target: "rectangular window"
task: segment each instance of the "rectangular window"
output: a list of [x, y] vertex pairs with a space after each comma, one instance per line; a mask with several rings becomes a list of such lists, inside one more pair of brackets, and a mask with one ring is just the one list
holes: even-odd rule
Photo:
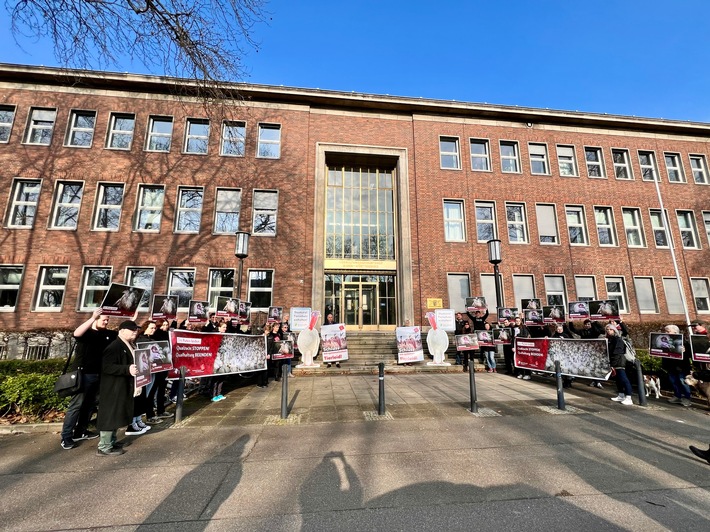
[[547, 147], [545, 144], [537, 144], [529, 143], [529, 153], [531, 169], [531, 174], [536, 174], [545, 175], [549, 174]]
[[133, 287], [141, 288], [145, 290], [139, 304], [139, 310], [147, 310], [149, 309], [152, 297], [155, 272], [153, 267], [146, 268], [144, 267], [129, 267], [126, 271], [126, 284]]
[[184, 312], [188, 310], [189, 306], [189, 300], [193, 299], [195, 278], [195, 268], [170, 268], [168, 271], [168, 295], [178, 296], [178, 309]]
[[705, 313], [710, 312], [710, 287], [707, 278], [691, 278], [691, 287], [697, 312]]
[[575, 289], [578, 301], [588, 301], [597, 300], [597, 293], [595, 277], [593, 276], [575, 276]]
[[20, 265], [0, 265], [0, 312], [14, 312], [16, 308], [21, 283], [24, 271], [24, 267]]
[[452, 137], [440, 137], [439, 144], [440, 142], [440, 167], [443, 169], [460, 169], [459, 141], [458, 138]]
[[710, 211], [702, 211], [703, 220], [707, 239], [708, 240], [708, 244], [710, 247]]
[[[489, 305], [491, 315], [495, 315], [493, 309], [497, 307], [498, 296], [497, 293], [497, 289], [494, 275], [490, 274], [480, 274], [481, 292], [480, 290], [481, 295], [485, 298]], [[501, 294], [500, 300], [504, 302], [504, 294]], [[465, 309], [465, 306], [461, 306], [460, 309]]]
[[217, 310], [217, 297], [232, 297], [233, 295], [235, 283], [235, 273], [234, 269], [210, 269], [208, 275], [209, 282], [208, 287], [208, 301], [212, 310]]
[[634, 178], [629, 161], [629, 157], [628, 150], [624, 149], [612, 149], [612, 153], [615, 175], [617, 179], [629, 180]]
[[518, 143], [513, 141], [500, 141], [501, 167], [502, 172], [507, 173], [519, 173], [520, 169]]
[[536, 298], [535, 293], [534, 279], [533, 275], [517, 275], [513, 274], [513, 287], [516, 307], [521, 308], [521, 299], [531, 299]]
[[276, 159], [280, 158], [281, 130], [281, 126], [277, 124], [259, 124], [258, 129], [258, 149], [257, 156], [261, 158], [269, 158]]
[[452, 242], [461, 242], [465, 241], [464, 207], [462, 200], [444, 200], [444, 217], [445, 241]]
[[691, 169], [693, 176], [694, 182], [697, 184], [708, 184], [708, 172], [706, 159], [704, 155], [689, 155]]
[[66, 141], [66, 145], [72, 147], [91, 147], [93, 140], [96, 117], [96, 111], [73, 110], [70, 115], [69, 126]]
[[194, 187], [179, 187], [178, 191], [177, 214], [176, 212], [175, 232], [194, 233], [198, 233], [200, 229], [201, 217], [204, 193], [202, 188]]
[[568, 229], [570, 244], [575, 245], [589, 245], [586, 224], [586, 218], [584, 208], [583, 206], [575, 206], [574, 205], [565, 207], [566, 218]]
[[525, 205], [516, 203], [506, 203], [506, 215], [508, 235], [510, 243], [528, 243], [528, 236], [526, 216]]
[[252, 233], [256, 235], [265, 236], [276, 236], [278, 205], [278, 191], [255, 190], [253, 194], [253, 210]]
[[7, 226], [11, 228], [32, 228], [34, 223], [41, 190], [41, 181], [37, 180], [15, 179], [13, 184], [10, 209], [7, 222]]
[[645, 238], [641, 221], [640, 211], [636, 208], [622, 208], [622, 213], [628, 247], [645, 247]]
[[669, 248], [669, 240], [665, 217], [660, 209], [651, 209], [649, 212], [656, 248]]
[[475, 204], [476, 219], [477, 241], [480, 242], [485, 242], [497, 238], [497, 226], [495, 218], [495, 204], [491, 202], [476, 201]]
[[[99, 307], [107, 293], [111, 283], [112, 271], [111, 267], [83, 267], [82, 284], [79, 308], [80, 311], [92, 311]], [[109, 301], [109, 305], [113, 303]]]
[[659, 311], [653, 278], [649, 277], [634, 277], [634, 285], [640, 314], [658, 313]]
[[650, 151], [638, 151], [639, 163], [642, 175], [642, 179], [645, 181], [654, 181], [658, 179], [658, 172], [654, 152]]
[[471, 159], [471, 168], [475, 171], [490, 171], [491, 168], [490, 163], [489, 144], [488, 140], [482, 139], [470, 139]]
[[234, 234], [239, 230], [239, 225], [241, 198], [241, 189], [226, 189], [218, 188], [216, 192], [215, 218], [213, 231], [217, 234]]
[[56, 120], [57, 109], [31, 108], [30, 115], [25, 136], [25, 143], [29, 144], [44, 145], [50, 145]]
[[264, 311], [268, 310], [268, 306], [272, 306], [273, 280], [273, 270], [249, 270], [248, 274], [249, 278], [247, 299], [252, 303], [252, 312], [256, 309]]
[[148, 135], [146, 150], [158, 152], [170, 152], [173, 124], [173, 119], [170, 117], [163, 117], [151, 116], [149, 120]]
[[607, 295], [608, 300], [609, 299], [617, 300], [620, 313], [628, 313], [628, 306], [627, 302], [628, 300], [624, 278], [622, 277], [606, 277], [605, 280]]
[[682, 166], [680, 156], [679, 154], [669, 153], [664, 154], [665, 161], [668, 177], [669, 182], [681, 183], [685, 182], [685, 177]]
[[76, 229], [80, 210], [84, 184], [80, 182], [61, 181], [57, 183], [50, 222], [50, 228], [57, 229]]
[[552, 275], [545, 275], [544, 277], [547, 306], [560, 306], [566, 310], [567, 306], [566, 285], [564, 276]]
[[15, 106], [9, 105], [0, 105], [0, 143], [8, 143], [14, 121], [15, 113]]
[[41, 266], [39, 272], [38, 281], [34, 311], [53, 311], [57, 312], [61, 311], [65, 291], [69, 268], [68, 266]]
[[559, 237], [556, 214], [556, 209], [555, 205], [541, 204], [536, 204], [536, 214], [539, 237], [540, 244], [559, 244]]
[[185, 136], [185, 144], [184, 149], [185, 153], [198, 154], [207, 154], [208, 152], [209, 135], [210, 127], [209, 120], [205, 119], [200, 119], [188, 118], [187, 121]]
[[676, 277], [663, 277], [663, 284], [667, 307], [669, 314], [684, 314], [685, 310], [678, 281]]
[[130, 150], [133, 138], [135, 126], [135, 115], [131, 114], [112, 113], [110, 117], [109, 127], [106, 145], [106, 148], [124, 150]]
[[604, 165], [602, 149], [597, 147], [585, 147], [585, 158], [588, 176], [591, 178], [604, 178], [606, 177]]
[[465, 299], [471, 295], [470, 290], [470, 279], [469, 274], [447, 273], [447, 283], [449, 302], [449, 308], [462, 313], [466, 308], [465, 303]]
[[100, 230], [116, 231], [119, 227], [124, 191], [124, 184], [110, 183], [98, 183], [97, 199], [93, 229]]
[[598, 239], [600, 246], [615, 246], [617, 245], [612, 208], [604, 206], [595, 206], [594, 208]]
[[246, 126], [245, 122], [239, 121], [224, 121], [222, 125], [222, 133], [220, 155], [227, 156], [244, 157], [245, 153], [245, 148]]
[[574, 146], [561, 146], [557, 145], [557, 154], [559, 170], [561, 176], [578, 176], [578, 173]]
[[695, 218], [693, 211], [677, 211], [677, 219], [682, 240], [683, 248], [688, 249], [700, 249], [700, 246]]
[[134, 230], [139, 231], [149, 231], [158, 232], [160, 227], [164, 197], [164, 186], [160, 185], [139, 185], [138, 196], [134, 226]]

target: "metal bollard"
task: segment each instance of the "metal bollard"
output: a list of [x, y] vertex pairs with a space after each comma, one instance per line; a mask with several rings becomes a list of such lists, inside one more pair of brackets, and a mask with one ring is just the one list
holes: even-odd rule
[[645, 386], [643, 378], [642, 367], [639, 359], [637, 357], [634, 361], [634, 365], [636, 369], [637, 377], [637, 383], [639, 398], [639, 406], [647, 406], [647, 400]]
[[473, 413], [478, 413], [477, 396], [475, 378], [475, 371], [472, 359], [469, 364], [469, 369], [470, 395], [470, 411]]
[[378, 364], [379, 374], [379, 394], [378, 415], [385, 415], [385, 396], [384, 373], [384, 369], [385, 365], [382, 361]]
[[186, 366], [180, 366], [180, 376], [177, 382], [178, 387], [176, 399], [175, 422], [178, 423], [182, 420], [183, 399], [185, 387]]
[[282, 382], [281, 405], [281, 419], [286, 419], [288, 416], [288, 377], [289, 373], [288, 368], [288, 363], [284, 362], [281, 368]]
[[566, 410], [565, 403], [563, 385], [560, 362], [557, 359], [555, 362], [555, 370], [557, 389], [557, 395], [558, 409], [562, 410]]

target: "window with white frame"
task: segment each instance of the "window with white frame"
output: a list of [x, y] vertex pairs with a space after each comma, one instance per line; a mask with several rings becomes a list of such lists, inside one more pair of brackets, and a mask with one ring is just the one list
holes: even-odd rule
[[[83, 269], [81, 292], [79, 306], [79, 311], [92, 311], [99, 307], [107, 293], [111, 283], [112, 271], [111, 267], [91, 267], [85, 266]], [[108, 306], [114, 305], [114, 301], [107, 301]]]
[[547, 146], [544, 144], [529, 143], [529, 153], [531, 169], [531, 173], [545, 175], [549, 174], [548, 156], [547, 151]]
[[[481, 295], [485, 298], [488, 303], [489, 308], [497, 308], [497, 304], [498, 298], [495, 277], [493, 274], [480, 274], [481, 291]], [[500, 300], [504, 302], [504, 294], [501, 294]], [[463, 306], [459, 308], [465, 309], [465, 301]], [[490, 314], [494, 314], [492, 310]]]
[[477, 242], [485, 242], [497, 238], [497, 226], [495, 216], [495, 204], [492, 202], [480, 201], [476, 201], [475, 204], [477, 238]]
[[491, 167], [490, 162], [489, 141], [484, 139], [470, 139], [471, 161], [471, 167], [473, 171], [490, 171]]
[[222, 125], [222, 133], [220, 154], [226, 156], [243, 157], [245, 153], [246, 124], [242, 121], [224, 121]]
[[684, 314], [685, 310], [682, 298], [680, 286], [676, 277], [663, 277], [663, 283], [664, 291], [668, 313], [671, 314]]
[[612, 207], [602, 206], [595, 206], [594, 208], [598, 239], [600, 246], [616, 246], [617, 244]]
[[153, 287], [155, 275], [155, 270], [151, 267], [128, 267], [126, 270], [126, 284], [133, 287], [144, 289], [144, 292], [138, 306], [139, 310], [149, 310], [153, 292]]
[[213, 232], [217, 234], [235, 234], [239, 228], [239, 224], [241, 200], [241, 190], [237, 189], [217, 188], [216, 193], [214, 227]]
[[710, 312], [710, 288], [708, 278], [691, 278], [691, 287], [697, 312], [705, 313]]
[[566, 285], [564, 276], [556, 275], [545, 275], [544, 277], [547, 306], [561, 306], [565, 311], [567, 306]]
[[510, 243], [528, 243], [528, 236], [526, 216], [525, 205], [518, 203], [506, 203], [506, 218], [508, 235]]
[[57, 183], [50, 222], [50, 227], [54, 229], [77, 229], [84, 184], [82, 182], [68, 181], [59, 181]]
[[277, 124], [259, 124], [258, 129], [258, 146], [257, 157], [262, 158], [269, 158], [276, 159], [280, 158], [281, 132], [281, 126]]
[[217, 310], [217, 297], [233, 297], [235, 282], [235, 273], [234, 269], [210, 269], [208, 273], [208, 299], [211, 311]]
[[521, 299], [531, 299], [536, 298], [535, 292], [534, 277], [533, 275], [519, 274], [515, 274], [512, 276], [513, 280], [513, 285], [515, 306], [521, 309]]
[[99, 230], [116, 231], [119, 227], [122, 206], [124, 194], [124, 184], [120, 183], [99, 183], [98, 187], [96, 205], [93, 227], [94, 230]]
[[69, 266], [40, 266], [39, 272], [34, 311], [61, 311], [66, 288], [67, 279], [69, 270]]
[[557, 145], [557, 154], [559, 170], [561, 176], [570, 176], [574, 177], [578, 176], [577, 165], [574, 146], [565, 146]]
[[7, 223], [8, 228], [32, 228], [34, 223], [41, 190], [41, 180], [19, 179], [15, 179], [13, 183], [10, 208]]
[[159, 152], [170, 152], [173, 126], [173, 119], [169, 117], [151, 116], [149, 120], [147, 144], [145, 150]]
[[611, 300], [616, 300], [618, 303], [619, 313], [628, 313], [628, 305], [627, 303], [628, 299], [625, 285], [625, 281], [623, 277], [605, 277], [605, 281], [607, 294], [607, 298]]
[[17, 304], [19, 293], [24, 271], [23, 265], [0, 265], [0, 312], [14, 312]]
[[175, 225], [175, 232], [194, 233], [198, 233], [200, 229], [204, 190], [200, 187], [178, 187], [178, 197], [176, 218]]
[[188, 118], [187, 121], [185, 135], [185, 144], [184, 149], [185, 153], [196, 154], [208, 154], [208, 149], [210, 124], [208, 119], [204, 119]]
[[551, 204], [536, 204], [536, 214], [539, 239], [540, 244], [546, 245], [553, 244], [559, 244], [559, 237], [555, 205]]
[[449, 308], [453, 309], [458, 312], [463, 312], [466, 308], [465, 302], [466, 298], [471, 296], [470, 287], [470, 278], [468, 273], [447, 273], [447, 285], [449, 301]]
[[96, 111], [73, 110], [70, 115], [68, 133], [67, 131], [66, 145], [72, 147], [91, 147], [93, 140], [96, 117]]
[[628, 180], [633, 179], [633, 175], [630, 163], [628, 150], [624, 149], [612, 149], [612, 155], [615, 175], [616, 179]]
[[177, 296], [178, 300], [178, 309], [182, 311], [187, 311], [189, 307], [189, 301], [193, 299], [195, 278], [195, 268], [168, 268], [168, 295]]
[[677, 219], [679, 227], [683, 248], [688, 249], [700, 249], [700, 245], [694, 213], [693, 211], [677, 211]]
[[255, 190], [253, 194], [253, 209], [252, 234], [263, 236], [276, 236], [278, 204], [278, 192], [266, 190]]
[[669, 248], [669, 238], [664, 215], [660, 209], [651, 209], [649, 212], [652, 230], [653, 231], [655, 244], [657, 248]]
[[694, 182], [697, 184], [708, 184], [708, 171], [706, 159], [704, 155], [695, 155], [691, 154], [689, 157], [691, 169], [693, 176]]
[[518, 143], [513, 141], [500, 141], [501, 171], [504, 173], [519, 173], [520, 169]]
[[585, 158], [588, 176], [591, 178], [602, 178], [606, 177], [604, 165], [602, 149], [597, 147], [585, 147]]
[[578, 302], [579, 301], [590, 301], [597, 300], [597, 296], [596, 281], [594, 276], [581, 276], [575, 276], [575, 289]]
[[106, 148], [122, 150], [130, 150], [133, 140], [135, 125], [135, 115], [123, 113], [111, 113], [110, 117], [109, 126], [106, 144]]
[[710, 211], [702, 211], [703, 221], [707, 239], [709, 247], [710, 245]]
[[248, 291], [247, 298], [252, 304], [252, 311], [257, 310], [267, 310], [269, 306], [272, 306], [273, 284], [273, 270], [249, 270], [248, 275]]
[[440, 167], [443, 169], [460, 169], [459, 139], [455, 137], [445, 137], [441, 136], [439, 140], [440, 148]]
[[569, 240], [571, 245], [588, 245], [588, 237], [584, 207], [577, 205], [569, 205], [565, 207], [566, 218], [568, 229]]
[[643, 151], [639, 150], [638, 154], [639, 158], [639, 163], [643, 181], [653, 181], [658, 179], [658, 172], [654, 152], [650, 151]]
[[461, 242], [465, 241], [465, 234], [464, 211], [463, 200], [444, 200], [444, 219], [445, 241], [452, 242]]
[[164, 186], [160, 185], [139, 185], [138, 194], [138, 200], [136, 210], [134, 230], [139, 231], [151, 231], [158, 232], [160, 228], [164, 198]]
[[25, 136], [24, 142], [28, 144], [45, 145], [50, 145], [56, 120], [56, 109], [38, 108], [31, 108], [30, 115]]
[[634, 286], [640, 314], [658, 313], [659, 311], [654, 282], [652, 277], [634, 277]]
[[8, 143], [14, 121], [16, 109], [14, 105], [0, 105], [0, 143]]
[[680, 155], [676, 153], [665, 153], [664, 156], [669, 182], [681, 183], [686, 181], [681, 162]]
[[625, 228], [626, 238], [628, 247], [645, 247], [645, 239], [641, 219], [640, 210], [636, 208], [622, 208], [622, 215]]

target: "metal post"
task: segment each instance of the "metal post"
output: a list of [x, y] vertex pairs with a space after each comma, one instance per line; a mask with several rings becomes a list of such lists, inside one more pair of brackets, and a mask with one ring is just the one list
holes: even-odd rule
[[496, 298], [497, 308], [503, 308], [503, 303], [502, 299], [503, 293], [502, 282], [498, 265], [497, 262], [494, 266], [494, 272], [496, 291]]
[[288, 375], [289, 375], [287, 362], [283, 362], [281, 368], [282, 382], [281, 405], [281, 419], [286, 419], [288, 416]]
[[237, 299], [241, 299], [241, 288], [242, 284], [243, 266], [243, 260], [241, 257], [239, 260], [238, 274], [237, 285], [236, 291], [237, 289], [236, 297]]
[[555, 370], [557, 389], [557, 395], [558, 409], [562, 410], [566, 410], [565, 404], [563, 384], [560, 361], [556, 359], [555, 364]]
[[473, 413], [478, 413], [477, 396], [475, 378], [475, 373], [474, 364], [470, 362], [469, 369], [470, 395], [470, 411]]
[[634, 361], [634, 365], [636, 369], [637, 377], [637, 385], [639, 397], [639, 406], [647, 406], [647, 402], [645, 386], [643, 378], [642, 368], [640, 360], [637, 357]]
[[379, 376], [379, 394], [378, 415], [385, 415], [385, 394], [384, 373], [384, 369], [385, 365], [383, 361], [378, 364]]
[[186, 366], [180, 366], [180, 376], [177, 382], [178, 387], [176, 399], [175, 422], [178, 423], [182, 420], [183, 399], [185, 387]]

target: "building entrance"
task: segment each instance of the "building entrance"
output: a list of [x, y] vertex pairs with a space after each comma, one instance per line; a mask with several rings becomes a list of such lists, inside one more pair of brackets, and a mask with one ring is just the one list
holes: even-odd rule
[[347, 330], [393, 330], [396, 325], [396, 312], [395, 275], [374, 275], [362, 274], [352, 275], [332, 273], [327, 273], [325, 284], [325, 312], [324, 321], [328, 314], [333, 314], [336, 323], [343, 323]]
[[374, 283], [366, 283], [358, 284], [346, 283], [344, 286], [344, 297], [343, 301], [344, 305], [343, 314], [346, 327], [353, 326], [362, 329], [366, 327], [370, 328], [377, 325], [377, 316], [375, 304], [377, 300], [377, 285]]

